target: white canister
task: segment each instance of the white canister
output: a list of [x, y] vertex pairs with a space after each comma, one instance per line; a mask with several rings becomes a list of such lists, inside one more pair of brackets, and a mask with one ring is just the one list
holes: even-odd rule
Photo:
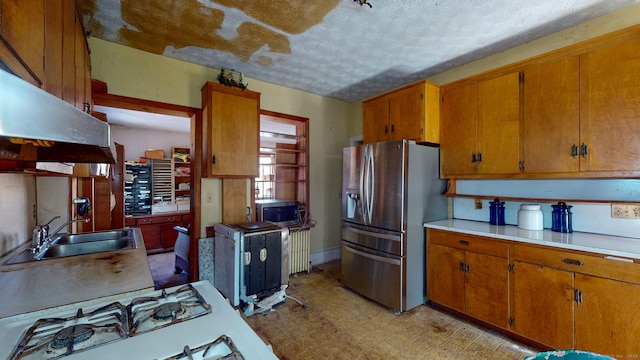
[[539, 204], [522, 204], [518, 213], [518, 227], [522, 229], [531, 230], [543, 230], [543, 214], [541, 210]]

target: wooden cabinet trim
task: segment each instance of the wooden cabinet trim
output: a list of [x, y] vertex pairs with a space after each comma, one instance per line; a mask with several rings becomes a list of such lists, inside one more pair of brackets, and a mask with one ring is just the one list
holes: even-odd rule
[[505, 241], [477, 236], [431, 229], [428, 229], [427, 236], [429, 243], [435, 244], [439, 244], [463, 250], [504, 258], [509, 258], [509, 244]]
[[513, 244], [513, 260], [531, 263], [563, 270], [617, 280], [622, 281], [640, 284], [640, 264], [627, 262], [608, 258], [601, 254], [587, 254], [579, 252], [557, 250], [531, 245]]

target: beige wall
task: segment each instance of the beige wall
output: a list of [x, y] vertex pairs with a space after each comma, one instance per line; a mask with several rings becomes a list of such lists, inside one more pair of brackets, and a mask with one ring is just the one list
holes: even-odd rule
[[[348, 145], [349, 137], [355, 132], [361, 131], [361, 124], [354, 130], [352, 125], [353, 119], [360, 117], [361, 108], [359, 104], [351, 104], [293, 89], [262, 82], [244, 77], [250, 89], [261, 93], [261, 109], [310, 118], [310, 166], [311, 217], [318, 222], [312, 233], [312, 250], [324, 249], [339, 246], [341, 214], [340, 200], [342, 161], [342, 148]], [[89, 42], [91, 51], [92, 77], [107, 82], [109, 93], [131, 97], [201, 108], [201, 88], [206, 81], [216, 81], [218, 70], [204, 67], [148, 53], [90, 37]], [[213, 206], [203, 201], [203, 227], [219, 221], [219, 213], [214, 209], [219, 203], [219, 184], [214, 180], [205, 180], [202, 193], [213, 192]]]

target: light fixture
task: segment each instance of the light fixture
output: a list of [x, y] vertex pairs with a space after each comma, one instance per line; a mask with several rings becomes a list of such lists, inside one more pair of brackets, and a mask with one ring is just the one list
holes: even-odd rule
[[366, 0], [353, 0], [353, 1], [358, 3], [362, 6], [366, 4], [367, 5], [371, 8], [372, 8], [372, 5]]

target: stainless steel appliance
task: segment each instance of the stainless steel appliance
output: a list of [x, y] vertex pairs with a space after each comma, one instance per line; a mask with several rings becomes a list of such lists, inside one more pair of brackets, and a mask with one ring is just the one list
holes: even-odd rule
[[115, 295], [103, 300], [99, 299], [0, 319], [0, 359], [144, 359], [171, 359], [184, 358], [211, 359], [276, 359], [275, 355], [213, 286], [206, 280], [185, 285], [143, 293]]
[[288, 286], [289, 272], [289, 231], [287, 227], [269, 222], [255, 222], [251, 223], [233, 225], [225, 224], [218, 224], [214, 226], [215, 233], [214, 242], [214, 285], [224, 296], [228, 298], [233, 306], [248, 304], [246, 312], [248, 316], [253, 313], [253, 307], [266, 297], [273, 294], [278, 294], [280, 301], [285, 301], [286, 295], [283, 290]]
[[256, 216], [258, 221], [267, 221], [276, 223], [281, 225], [288, 226], [300, 225], [302, 221], [300, 215], [299, 202], [297, 201], [272, 199], [266, 200], [256, 200], [255, 204], [256, 206]]
[[8, 160], [48, 162], [99, 163], [114, 163], [115, 147], [110, 137], [110, 128], [108, 124], [74, 107], [60, 99], [4, 70], [0, 70], [0, 158]]
[[447, 184], [439, 176], [439, 148], [419, 144], [412, 141], [401, 140], [344, 148], [343, 153], [342, 213], [342, 282], [348, 287], [365, 296], [399, 312], [406, 311], [425, 302], [426, 262], [423, 222], [447, 218], [447, 202], [443, 193]]

